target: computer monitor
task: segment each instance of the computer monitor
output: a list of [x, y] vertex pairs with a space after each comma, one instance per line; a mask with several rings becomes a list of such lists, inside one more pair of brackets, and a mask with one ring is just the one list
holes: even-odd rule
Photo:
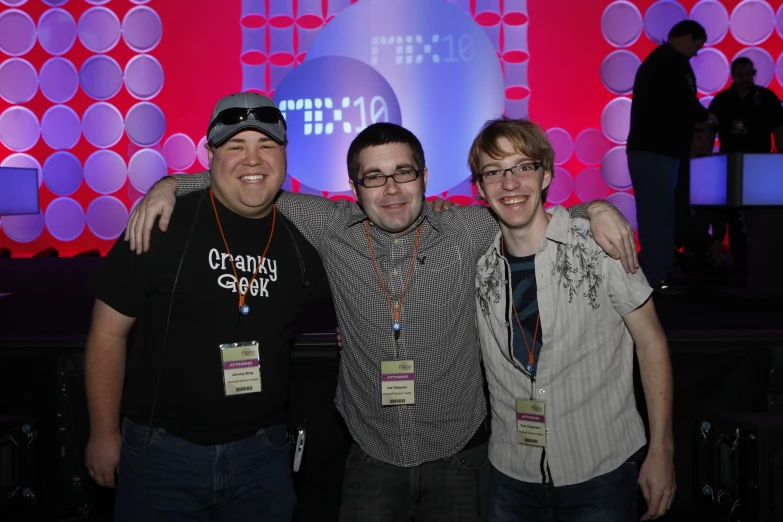
[[38, 171], [34, 168], [8, 167], [0, 167], [0, 216], [27, 214], [37, 214], [39, 210]]

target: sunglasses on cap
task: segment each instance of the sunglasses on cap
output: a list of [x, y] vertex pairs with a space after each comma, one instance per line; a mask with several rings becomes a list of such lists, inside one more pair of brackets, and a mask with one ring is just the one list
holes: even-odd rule
[[217, 125], [220, 124], [227, 126], [235, 125], [249, 120], [250, 115], [253, 114], [257, 120], [264, 123], [275, 124], [282, 122], [285, 128], [285, 120], [279, 110], [274, 107], [265, 106], [265, 107], [244, 108], [238, 107], [226, 109], [218, 113], [211, 123], [208, 129], [207, 134]]

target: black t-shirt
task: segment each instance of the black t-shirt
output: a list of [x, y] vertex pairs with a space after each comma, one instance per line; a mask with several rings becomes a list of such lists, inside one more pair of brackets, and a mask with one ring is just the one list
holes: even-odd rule
[[527, 368], [529, 361], [528, 347], [534, 350], [534, 364], [532, 373], [534, 376], [542, 345], [542, 332], [540, 323], [536, 332], [536, 325], [538, 317], [537, 288], [535, 274], [535, 255], [520, 257], [516, 257], [506, 253], [505, 257], [509, 263], [511, 274], [514, 304], [524, 333], [524, 339], [516, 317], [512, 315], [513, 335], [513, 348], [515, 358]]
[[[772, 146], [771, 135], [773, 130], [783, 124], [783, 108], [779, 99], [771, 90], [756, 85], [752, 91], [742, 98], [736, 89], [731, 87], [717, 94], [709, 106], [709, 111], [718, 117], [718, 137], [720, 144], [720, 152], [725, 153], [741, 152], [746, 153], [771, 153]], [[783, 144], [777, 144], [779, 150]]]
[[689, 158], [695, 124], [708, 119], [708, 113], [698, 100], [695, 77], [688, 58], [669, 44], [664, 44], [655, 49], [640, 66], [636, 74], [634, 83], [629, 134], [627, 144], [627, 151], [645, 151], [682, 159]]
[[[319, 256], [300, 232], [278, 212], [269, 250], [245, 299], [251, 310], [247, 316], [240, 315], [234, 275], [207, 190], [180, 197], [166, 234], [154, 226], [149, 253], [139, 255], [130, 251], [126, 241], [118, 239], [89, 284], [98, 298], [123, 315], [137, 318], [133, 346], [129, 348], [122, 408], [124, 415], [134, 422], [149, 426], [156, 385], [160, 374], [152, 426], [161, 428], [192, 442], [205, 445], [221, 444], [239, 440], [268, 425], [284, 421], [289, 388], [289, 335], [296, 316], [307, 301], [328, 299], [328, 287]], [[228, 246], [234, 258], [241, 289], [248, 284], [270, 236], [272, 213], [258, 220], [238, 216], [215, 200], [216, 206]], [[262, 392], [225, 397], [219, 344], [257, 340], [260, 346]]]

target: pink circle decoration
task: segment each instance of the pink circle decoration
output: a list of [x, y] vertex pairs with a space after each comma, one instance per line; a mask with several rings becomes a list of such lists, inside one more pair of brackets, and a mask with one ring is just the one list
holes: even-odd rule
[[17, 56], [24, 55], [32, 49], [36, 41], [36, 27], [34, 22], [28, 14], [20, 10], [14, 9], [10, 9], [0, 13], [0, 51], [12, 56]]
[[624, 146], [619, 146], [613, 148], [605, 155], [601, 164], [601, 173], [604, 180], [610, 187], [616, 190], [625, 190], [631, 188], [632, 184], [627, 162], [626, 150]]
[[173, 170], [178, 170], [182, 171], [186, 170], [192, 166], [196, 159], [196, 151], [194, 143], [189, 136], [181, 133], [177, 133], [170, 136], [166, 141], [163, 147], [163, 155], [169, 168]]
[[116, 46], [120, 39], [121, 35], [121, 28], [119, 19], [114, 12], [107, 8], [103, 7], [92, 7], [84, 12], [80, 18], [78, 24], [78, 34], [82, 43], [86, 48], [94, 53], [103, 53], [107, 52]]
[[130, 210], [131, 214], [137, 203], [145, 194], [135, 189], [131, 183], [127, 183], [126, 186], [127, 193], [130, 201], [134, 202]]
[[145, 6], [137, 6], [128, 11], [124, 18], [122, 26], [123, 37], [128, 47], [137, 52], [142, 53], [148, 52], [155, 48], [161, 40], [162, 36], [162, 23], [160, 17], [152, 8]]
[[602, 33], [607, 41], [612, 45], [619, 48], [630, 46], [638, 39], [641, 34], [643, 27], [642, 16], [639, 10], [633, 3], [621, 0], [613, 2], [607, 6], [602, 15], [601, 20], [601, 27]]
[[48, 157], [43, 166], [43, 178], [46, 185], [53, 193], [59, 196], [66, 196], [72, 194], [78, 189], [82, 182], [83, 176], [83, 170], [78, 158], [70, 152], [58, 151]]
[[125, 183], [127, 179], [127, 170], [124, 159], [117, 153], [111, 150], [98, 150], [90, 155], [86, 161], [84, 167], [84, 178], [89, 187], [99, 194], [110, 194], [120, 189]]
[[702, 0], [697, 2], [691, 10], [690, 18], [699, 23], [705, 28], [707, 35], [706, 45], [714, 45], [720, 42], [727, 34], [729, 27], [729, 14], [723, 4], [715, 0]]
[[609, 192], [609, 188], [605, 182], [599, 169], [594, 167], [588, 167], [578, 174], [574, 183], [575, 192], [579, 200], [583, 202], [588, 202], [599, 199], [604, 199]]
[[768, 2], [759, 0], [744, 0], [736, 6], [731, 15], [730, 25], [731, 31], [736, 40], [744, 45], [750, 46], [757, 45], [765, 41], [772, 33], [775, 27], [775, 14]]
[[776, 28], [778, 33], [781, 38], [783, 38], [783, 4], [781, 4], [781, 5], [778, 9], [776, 16]]
[[570, 173], [565, 169], [561, 167], [556, 167], [554, 174], [547, 193], [547, 202], [554, 204], [559, 204], [567, 200], [570, 196], [573, 190], [573, 179]]
[[741, 57], [747, 57], [752, 61], [757, 71], [755, 78], [755, 84], [766, 87], [771, 83], [775, 75], [775, 62], [771, 54], [763, 48], [755, 47], [743, 49], [734, 56], [733, 61]]
[[606, 57], [601, 65], [600, 73], [604, 86], [611, 92], [615, 94], [626, 94], [632, 91], [637, 70], [641, 63], [640, 59], [632, 52], [625, 50], [618, 50], [612, 52]]
[[631, 102], [631, 98], [618, 97], [608, 103], [602, 112], [601, 119], [601, 125], [606, 137], [616, 143], [626, 143], [630, 128]]
[[37, 142], [40, 136], [40, 128], [38, 120], [35, 114], [29, 109], [19, 105], [9, 107], [0, 114], [0, 142], [10, 149], [17, 152], [23, 152], [33, 147]]
[[0, 3], [10, 7], [17, 7], [25, 4], [28, 0], [0, 0]]
[[2, 227], [8, 237], [14, 241], [21, 243], [28, 243], [38, 238], [43, 231], [45, 224], [45, 219], [43, 214], [39, 210], [39, 214], [4, 216], [2, 222]]
[[[560, 165], [568, 161], [573, 154], [574, 144], [570, 134], [565, 130], [561, 128], [552, 128], [546, 131], [546, 135], [552, 145], [554, 152], [554, 161], [555, 165]], [[207, 151], [204, 149], [204, 161], [201, 162], [204, 167], [209, 168], [208, 164]], [[206, 143], [206, 137], [202, 140]]]
[[0, 64], [0, 97], [7, 102], [11, 104], [20, 104], [30, 101], [35, 95], [38, 89], [38, 75], [34, 67], [26, 60], [19, 58], [10, 58]]
[[688, 15], [684, 7], [676, 1], [663, 0], [655, 2], [650, 6], [645, 14], [644, 21], [644, 29], [646, 34], [650, 40], [657, 44], [663, 44], [668, 38], [668, 33], [675, 24], [683, 20], [687, 19]]
[[126, 133], [132, 142], [141, 147], [149, 147], [159, 142], [165, 133], [166, 125], [166, 119], [161, 109], [155, 104], [148, 102], [140, 102], [131, 107], [126, 115]]
[[142, 149], [135, 153], [130, 160], [128, 166], [128, 176], [130, 181], [137, 190], [146, 193], [153, 184], [168, 174], [168, 169], [164, 157], [158, 152], [152, 149]]
[[124, 129], [124, 125], [121, 113], [116, 107], [106, 102], [99, 102], [90, 106], [84, 113], [82, 126], [84, 135], [88, 142], [94, 146], [100, 148], [107, 148], [116, 145], [122, 137]]
[[128, 211], [124, 204], [118, 198], [111, 196], [102, 196], [95, 199], [89, 204], [86, 214], [88, 227], [96, 237], [106, 240], [113, 240], [120, 236], [124, 230], [128, 219]]
[[618, 192], [608, 196], [607, 201], [616, 206], [627, 220], [628, 220], [634, 230], [638, 229], [637, 228], [636, 209], [634, 196], [628, 193], [622, 192]]
[[73, 148], [78, 142], [81, 136], [81, 123], [77, 114], [73, 109], [65, 105], [55, 105], [48, 109], [44, 114], [41, 120], [41, 135], [45, 143], [54, 150], [65, 150]]
[[48, 206], [46, 210], [45, 219], [46, 228], [55, 239], [65, 242], [72, 241], [78, 238], [85, 228], [85, 214], [80, 204], [71, 198], [65, 197], [61, 197], [52, 201]]
[[728, 61], [724, 54], [718, 50], [713, 48], [708, 48], [700, 51], [698, 55], [692, 59], [691, 63], [696, 77], [697, 87], [699, 91], [705, 94], [715, 93], [723, 88], [730, 76], [730, 66]]
[[778, 80], [779, 84], [783, 86], [783, 53], [781, 53], [776, 63], [776, 76]]
[[[208, 152], [205, 146], [207, 142], [207, 136], [202, 137], [197, 146], [196, 151], [197, 158], [201, 166], [206, 169], [209, 169], [209, 165]], [[557, 150], [555, 147], [555, 157], [557, 162]]]
[[79, 85], [79, 80], [78, 73], [73, 63], [64, 58], [56, 57], [47, 60], [41, 68], [40, 75], [40, 87], [41, 91], [48, 100], [57, 103], [64, 103], [70, 100], [77, 92]]
[[32, 168], [37, 170], [38, 174], [38, 186], [41, 187], [43, 180], [41, 165], [36, 159], [28, 154], [20, 153], [16, 153], [8, 156], [0, 162], [0, 166], [16, 167], [21, 168]]
[[153, 57], [149, 55], [144, 54], [133, 57], [127, 64], [125, 70], [125, 83], [127, 91], [135, 98], [141, 100], [147, 100], [152, 98], [159, 94], [162, 89], [164, 81], [164, 72], [160, 63]]
[[588, 165], [594, 165], [600, 163], [603, 157], [611, 146], [611, 145], [600, 129], [590, 128], [582, 131], [577, 137], [575, 141], [575, 152], [578, 159]]
[[88, 58], [83, 64], [80, 70], [79, 77], [82, 88], [91, 98], [98, 100], [106, 100], [112, 98], [120, 91], [123, 81], [123, 72], [117, 61], [106, 55], [99, 54]]
[[75, 42], [77, 37], [77, 24], [73, 17], [68, 11], [58, 8], [50, 9], [43, 13], [39, 19], [38, 26], [38, 39], [45, 51], [52, 55], [62, 55], [71, 49]]

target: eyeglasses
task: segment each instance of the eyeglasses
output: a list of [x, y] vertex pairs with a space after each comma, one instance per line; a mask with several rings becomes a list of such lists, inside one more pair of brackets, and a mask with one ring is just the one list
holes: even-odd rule
[[542, 166], [542, 162], [525, 162], [509, 168], [492, 170], [480, 173], [483, 184], [492, 184], [499, 183], [504, 179], [506, 172], [512, 173], [515, 177], [520, 178], [528, 177], [533, 174]]
[[264, 123], [275, 124], [281, 121], [285, 127], [285, 120], [280, 112], [276, 107], [266, 107], [244, 108], [239, 107], [226, 109], [218, 113], [218, 114], [210, 124], [208, 129], [207, 134], [218, 124], [229, 125], [235, 125], [242, 122], [248, 121], [251, 114], [253, 114], [257, 120]]
[[356, 183], [366, 188], [373, 188], [383, 186], [387, 183], [388, 178], [393, 178], [395, 182], [399, 184], [411, 182], [415, 180], [419, 177], [419, 171], [415, 169], [401, 169], [389, 175], [379, 174], [370, 174], [356, 180]]

